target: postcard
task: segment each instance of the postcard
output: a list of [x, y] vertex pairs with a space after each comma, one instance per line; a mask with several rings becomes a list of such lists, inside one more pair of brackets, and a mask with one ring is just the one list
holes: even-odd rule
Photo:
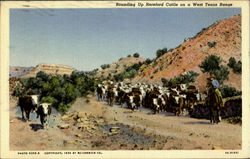
[[249, 137], [249, 89], [249, 1], [52, 1], [1, 1], [1, 132], [1, 158], [245, 158], [249, 157], [250, 142]]

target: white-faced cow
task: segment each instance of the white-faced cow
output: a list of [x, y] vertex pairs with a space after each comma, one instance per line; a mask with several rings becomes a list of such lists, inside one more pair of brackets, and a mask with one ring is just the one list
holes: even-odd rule
[[40, 119], [42, 127], [44, 127], [44, 124], [47, 123], [48, 118], [47, 120], [48, 115], [50, 115], [52, 110], [51, 108], [51, 104], [47, 103], [41, 103], [36, 112], [37, 113], [37, 117], [38, 119], [40, 115]]
[[[36, 111], [38, 107], [39, 103], [39, 96], [37, 95], [25, 95], [27, 96], [23, 96], [19, 97], [18, 104], [20, 106], [22, 114], [22, 118], [27, 120], [29, 120], [30, 113]], [[26, 118], [25, 118], [24, 113], [25, 111]]]

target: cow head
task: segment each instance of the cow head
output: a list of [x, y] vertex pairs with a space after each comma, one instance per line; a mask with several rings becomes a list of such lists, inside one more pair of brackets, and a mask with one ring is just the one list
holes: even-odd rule
[[46, 115], [50, 115], [50, 110], [49, 109], [51, 108], [49, 108], [51, 104], [47, 103], [43, 103], [41, 104], [43, 111], [43, 113]]
[[32, 104], [34, 107], [33, 112], [36, 111], [39, 105], [39, 95], [31, 95], [31, 98]]

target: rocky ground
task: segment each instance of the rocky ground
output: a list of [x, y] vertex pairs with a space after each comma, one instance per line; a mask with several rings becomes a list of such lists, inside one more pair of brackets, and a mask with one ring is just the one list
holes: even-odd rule
[[149, 109], [141, 108], [133, 112], [126, 108], [122, 108], [116, 105], [112, 107], [107, 105], [106, 102], [99, 102], [95, 97], [89, 96], [87, 100], [83, 98], [78, 98], [76, 102], [73, 104], [68, 113], [62, 116], [54, 110], [50, 118], [47, 128], [41, 130], [40, 121], [36, 119], [35, 114], [31, 114], [31, 122], [26, 122], [22, 120], [20, 110], [16, 105], [16, 99], [10, 99], [10, 150], [192, 150], [231, 149], [241, 149], [242, 137], [242, 129], [241, 125], [235, 125], [224, 122], [222, 122], [217, 125], [211, 125], [208, 120], [191, 118], [182, 116], [177, 117], [170, 113], [163, 112], [155, 115]]

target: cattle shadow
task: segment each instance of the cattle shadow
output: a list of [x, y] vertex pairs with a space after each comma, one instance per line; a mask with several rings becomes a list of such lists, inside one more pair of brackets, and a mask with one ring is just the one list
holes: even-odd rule
[[34, 123], [28, 125], [32, 128], [32, 130], [36, 132], [37, 131], [44, 128], [42, 126], [41, 124], [32, 124]]
[[198, 124], [207, 125], [211, 125], [210, 121], [199, 121], [195, 122], [184, 122], [184, 124], [189, 125]]
[[27, 120], [21, 117], [17, 117], [18, 120], [26, 123], [27, 122], [29, 122]]

